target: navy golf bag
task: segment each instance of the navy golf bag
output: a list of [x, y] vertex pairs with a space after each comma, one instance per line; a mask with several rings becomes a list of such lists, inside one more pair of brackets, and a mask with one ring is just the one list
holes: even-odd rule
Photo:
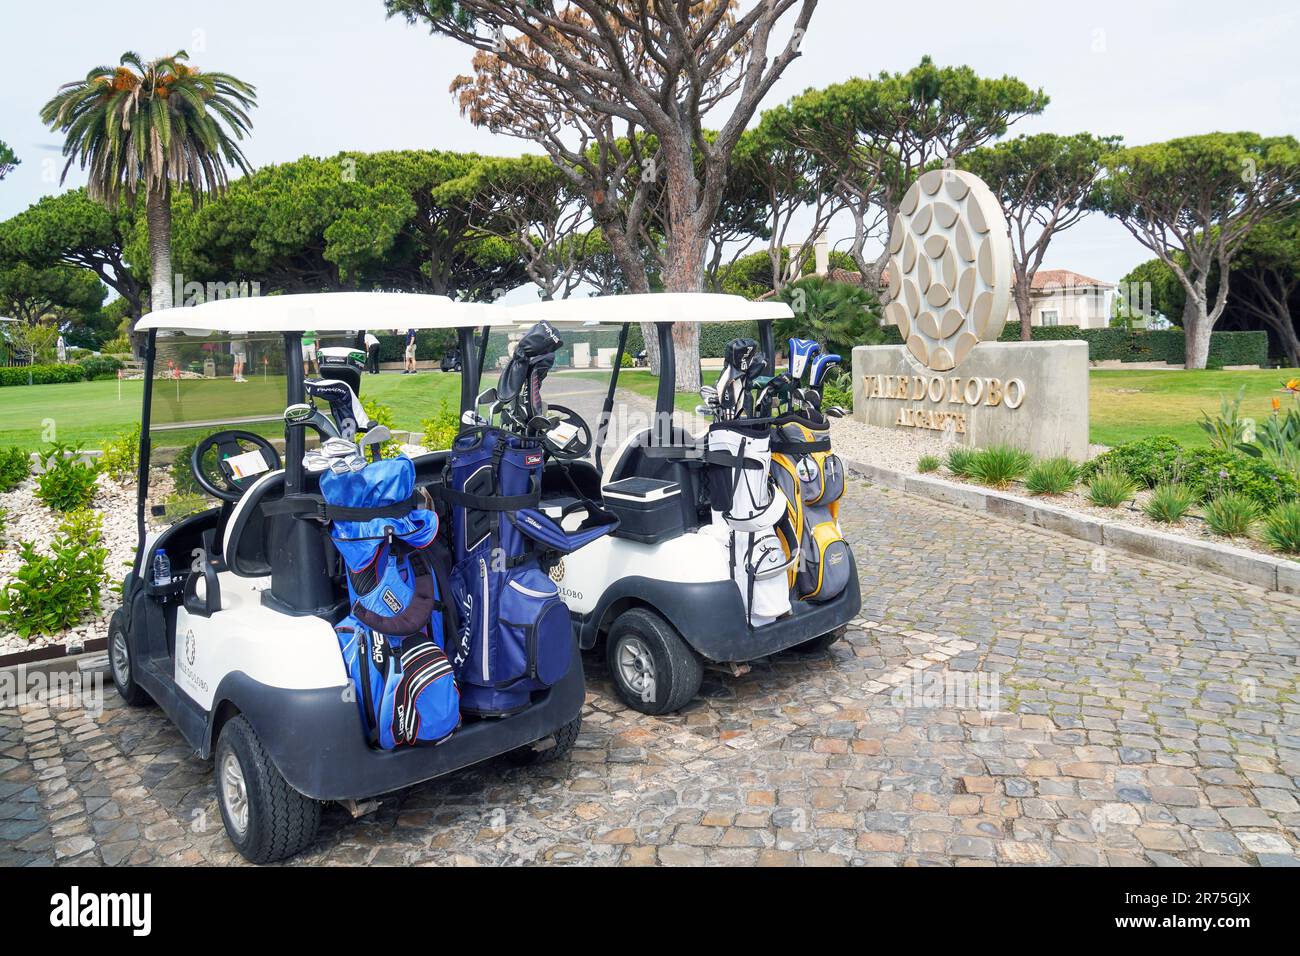
[[575, 652], [575, 639], [569, 612], [547, 570], [558, 556], [574, 551], [616, 528], [617, 518], [586, 501], [588, 516], [575, 531], [567, 531], [539, 509], [544, 453], [542, 442], [487, 425], [464, 431], [453, 444], [442, 496], [452, 507], [453, 565], [450, 582], [461, 626], [448, 652], [457, 677], [463, 711], [483, 716], [505, 716], [528, 707], [532, 693], [554, 685], [569, 671]]
[[454, 606], [448, 601], [450, 557], [436, 539], [439, 519], [434, 511], [417, 506], [414, 463], [407, 457], [370, 462], [361, 472], [323, 473], [320, 480], [325, 516], [331, 520], [331, 537], [346, 566], [351, 611], [335, 630], [369, 740], [382, 749], [441, 742], [460, 725], [460, 704], [453, 671], [445, 652], [446, 635], [457, 631]]

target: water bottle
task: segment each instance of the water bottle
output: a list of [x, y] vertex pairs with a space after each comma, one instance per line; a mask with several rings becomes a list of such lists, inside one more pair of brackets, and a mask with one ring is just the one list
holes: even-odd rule
[[155, 586], [160, 587], [170, 585], [172, 578], [170, 561], [164, 549], [158, 549], [153, 560], [153, 574]]

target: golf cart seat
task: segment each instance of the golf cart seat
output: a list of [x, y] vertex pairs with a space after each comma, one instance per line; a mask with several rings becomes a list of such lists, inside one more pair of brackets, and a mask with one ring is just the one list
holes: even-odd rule
[[264, 577], [271, 574], [272, 530], [275, 524], [262, 508], [265, 503], [282, 498], [284, 493], [284, 471], [280, 469], [265, 474], [247, 490], [235, 505], [226, 522], [221, 551], [227, 568], [236, 575], [243, 577]]

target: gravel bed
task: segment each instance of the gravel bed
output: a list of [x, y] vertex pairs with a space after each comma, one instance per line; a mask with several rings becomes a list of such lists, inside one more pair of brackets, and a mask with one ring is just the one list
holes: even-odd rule
[[[82, 645], [87, 640], [107, 637], [108, 618], [120, 605], [119, 583], [133, 560], [137, 539], [135, 519], [136, 503], [136, 486], [134, 481], [119, 483], [104, 473], [97, 477], [97, 491], [91, 507], [102, 515], [104, 542], [110, 551], [104, 566], [109, 579], [101, 593], [101, 612], [58, 634], [24, 640], [11, 631], [0, 629], [0, 655], [56, 644]], [[0, 585], [7, 584], [22, 564], [19, 552], [19, 541], [35, 541], [38, 551], [47, 552], [47, 545], [64, 516], [50, 510], [34, 496], [35, 480], [30, 479], [14, 491], [0, 495], [0, 506], [6, 513], [3, 545], [0, 545]]]
[[[954, 443], [946, 434], [918, 430], [912, 432], [872, 425], [849, 419], [832, 420], [832, 442], [836, 452], [849, 459], [908, 474], [917, 474], [917, 463], [922, 455], [931, 454], [943, 458]], [[1287, 558], [1254, 538], [1228, 538], [1212, 533], [1198, 515], [1192, 514], [1173, 524], [1158, 522], [1148, 517], [1141, 509], [1150, 493], [1144, 490], [1132, 501], [1118, 508], [1106, 508], [1095, 505], [1088, 500], [1083, 488], [1064, 495], [1036, 496], [1028, 494], [1021, 484], [1017, 483], [1002, 492], [1028, 500], [1043, 502], [1101, 520], [1121, 522], [1125, 524], [1202, 541], [1226, 544], [1276, 558]], [[943, 467], [931, 475], [957, 483], [979, 485], [952, 475]], [[1094, 457], [1107, 450], [1107, 446], [1091, 445], [1088, 457]]]

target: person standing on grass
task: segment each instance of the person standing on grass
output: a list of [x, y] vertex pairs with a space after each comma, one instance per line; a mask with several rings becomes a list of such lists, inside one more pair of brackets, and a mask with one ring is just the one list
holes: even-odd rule
[[315, 374], [318, 374], [317, 361], [317, 338], [314, 330], [308, 330], [303, 333], [302, 338], [303, 371], [305, 376], [314, 375], [313, 370], [317, 370]]
[[413, 374], [417, 371], [416, 366], [416, 329], [408, 329], [406, 334], [405, 357], [405, 369], [403, 374]]
[[379, 339], [370, 331], [366, 331], [364, 339], [367, 355], [367, 371], [373, 374], [379, 374]]
[[232, 377], [234, 382], [241, 383], [247, 381], [244, 374], [246, 369], [247, 360], [246, 343], [243, 336], [233, 335], [230, 345], [230, 349], [233, 359]]

